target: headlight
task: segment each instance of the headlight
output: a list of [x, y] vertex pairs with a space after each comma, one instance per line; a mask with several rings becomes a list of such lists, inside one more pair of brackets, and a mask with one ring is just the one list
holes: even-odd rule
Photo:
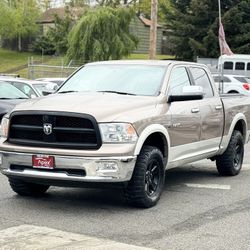
[[131, 143], [136, 142], [138, 137], [135, 130], [131, 124], [123, 123], [102, 123], [104, 124], [99, 124], [100, 129], [103, 142], [106, 143]]
[[2, 137], [7, 138], [9, 129], [9, 119], [7, 117], [3, 117], [1, 122], [0, 131], [0, 137]]

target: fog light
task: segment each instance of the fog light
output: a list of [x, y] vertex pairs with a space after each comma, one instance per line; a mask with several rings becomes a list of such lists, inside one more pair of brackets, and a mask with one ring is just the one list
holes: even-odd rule
[[115, 162], [108, 162], [102, 161], [104, 162], [97, 162], [97, 172], [117, 172], [118, 170], [118, 164]]

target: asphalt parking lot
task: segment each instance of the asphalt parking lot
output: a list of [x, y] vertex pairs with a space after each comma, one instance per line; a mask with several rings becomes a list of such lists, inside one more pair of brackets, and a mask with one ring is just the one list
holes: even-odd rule
[[250, 144], [245, 149], [245, 159], [243, 169], [240, 175], [235, 177], [222, 177], [218, 176], [214, 163], [203, 161], [167, 171], [165, 190], [158, 205], [150, 209], [139, 209], [128, 206], [124, 201], [120, 191], [114, 190], [96, 190], [52, 187], [43, 198], [25, 198], [15, 195], [9, 187], [7, 178], [0, 176], [0, 249], [111, 249], [140, 249], [140, 247], [159, 249], [250, 249], [250, 181]]

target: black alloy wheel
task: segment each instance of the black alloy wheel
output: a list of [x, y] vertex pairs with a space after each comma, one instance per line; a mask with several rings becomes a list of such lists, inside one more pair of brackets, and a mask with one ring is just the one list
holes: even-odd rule
[[132, 178], [129, 182], [127, 187], [125, 190], [125, 196], [128, 202], [135, 206], [139, 207], [148, 208], [156, 205], [159, 200], [164, 187], [165, 179], [165, 169], [163, 157], [162, 153], [157, 147], [149, 146], [144, 146], [141, 151], [138, 157], [133, 174]]

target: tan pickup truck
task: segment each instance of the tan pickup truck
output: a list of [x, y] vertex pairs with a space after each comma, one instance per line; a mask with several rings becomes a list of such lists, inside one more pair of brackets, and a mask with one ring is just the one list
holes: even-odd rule
[[250, 98], [239, 95], [231, 95], [219, 96], [207, 66], [193, 63], [169, 61], [111, 61], [87, 64], [70, 77], [56, 93], [47, 97], [30, 100], [17, 106], [12, 112], [4, 117], [1, 124], [0, 153], [0, 171], [9, 178], [10, 185], [15, 192], [21, 195], [40, 195], [46, 192], [51, 185], [62, 186], [103, 187], [107, 186], [122, 187], [126, 197], [132, 204], [142, 207], [151, 207], [157, 203], [164, 187], [165, 170], [203, 159], [215, 160], [219, 174], [231, 176], [239, 174], [242, 166], [244, 151], [244, 144], [249, 141], [250, 107]]

